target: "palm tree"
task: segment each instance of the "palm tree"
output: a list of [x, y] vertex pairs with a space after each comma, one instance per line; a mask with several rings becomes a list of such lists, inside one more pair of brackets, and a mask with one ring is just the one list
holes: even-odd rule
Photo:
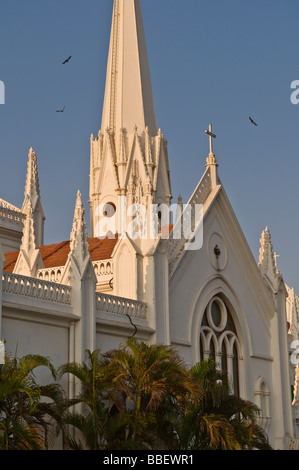
[[[0, 364], [0, 450], [18, 449], [19, 450], [46, 449], [48, 444], [47, 440], [48, 436], [48, 430], [51, 425], [49, 418], [57, 405], [57, 400], [59, 393], [62, 394], [61, 387], [57, 384], [51, 384], [48, 386], [39, 386], [35, 379], [34, 371], [37, 367], [44, 366], [51, 371], [53, 378], [57, 377], [55, 369], [48, 358], [40, 355], [26, 355], [19, 359], [16, 357], [12, 358], [6, 355], [4, 364]], [[41, 402], [41, 396], [51, 397], [56, 399], [55, 405]]]
[[191, 403], [181, 416], [177, 427], [180, 443], [180, 447], [185, 449], [200, 450], [212, 449], [217, 450], [249, 450], [254, 449], [271, 450], [266, 434], [258, 424], [257, 419], [260, 410], [253, 403], [231, 393], [230, 383], [225, 373], [217, 369], [214, 361], [209, 359], [197, 364], [191, 369], [190, 373], [195, 381], [199, 384], [203, 394], [200, 404]]
[[112, 387], [112, 378], [109, 370], [105, 367], [99, 349], [92, 352], [86, 350], [86, 362], [82, 364], [74, 363], [69, 363], [65, 364], [59, 368], [59, 373], [61, 377], [65, 374], [70, 374], [75, 376], [80, 387], [80, 391], [72, 400], [68, 400], [69, 413], [65, 413], [64, 418], [64, 424], [70, 425], [79, 432], [69, 435], [66, 439], [66, 444], [69, 449], [80, 449], [99, 450], [104, 448], [107, 441], [107, 423], [111, 415], [111, 409], [113, 405], [116, 407], [118, 402], [117, 397]]
[[74, 399], [68, 401], [67, 406], [76, 408], [63, 414], [64, 424], [72, 425], [75, 430], [81, 432], [67, 438], [67, 447], [73, 449], [118, 449], [215, 450], [271, 449], [268, 443], [267, 437], [257, 422], [258, 408], [252, 403], [231, 394], [230, 385], [226, 375], [217, 369], [215, 363], [211, 360], [198, 363], [189, 371], [176, 351], [169, 346], [161, 345], [148, 345], [133, 338], [123, 346], [101, 355], [99, 351], [87, 351], [85, 364], [70, 363], [61, 367], [60, 374], [71, 374], [76, 377], [80, 390]]
[[114, 429], [116, 429], [116, 422], [119, 426], [118, 432], [122, 431], [122, 439], [110, 440], [110, 446], [117, 446], [127, 448], [138, 449], [160, 447], [165, 447], [169, 445], [168, 440], [172, 441], [176, 439], [171, 421], [169, 420], [170, 410], [174, 410], [178, 404], [182, 403], [192, 396], [195, 403], [200, 399], [200, 388], [192, 379], [179, 355], [173, 348], [163, 345], [153, 345], [149, 346], [143, 342], [138, 342], [135, 338], [131, 338], [123, 347], [110, 351], [104, 355], [106, 368], [110, 369], [113, 377], [113, 385], [118, 395], [122, 400], [122, 406], [118, 415], [118, 420], [114, 420]]

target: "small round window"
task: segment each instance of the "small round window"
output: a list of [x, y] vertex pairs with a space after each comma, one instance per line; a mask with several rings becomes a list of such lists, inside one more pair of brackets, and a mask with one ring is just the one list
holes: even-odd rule
[[104, 205], [103, 211], [103, 215], [108, 218], [113, 217], [116, 211], [116, 207], [113, 203], [109, 202]]
[[216, 331], [221, 331], [225, 328], [227, 321], [227, 313], [226, 308], [223, 302], [220, 298], [216, 297], [209, 303], [207, 310], [207, 316], [210, 327]]

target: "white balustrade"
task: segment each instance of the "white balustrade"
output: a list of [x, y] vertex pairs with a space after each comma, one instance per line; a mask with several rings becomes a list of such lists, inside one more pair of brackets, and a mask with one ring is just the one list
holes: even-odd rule
[[64, 266], [59, 266], [61, 267], [47, 268], [41, 269], [37, 271], [37, 277], [38, 279], [52, 282], [56, 283], [60, 283], [62, 275], [63, 269], [64, 271]]
[[106, 260], [94, 261], [93, 264], [95, 272], [96, 275], [98, 280], [99, 280], [105, 276], [109, 276], [113, 275], [113, 261], [112, 259], [108, 259]]
[[[113, 275], [113, 262], [112, 258], [107, 260], [95, 261], [93, 264], [96, 276], [98, 282], [107, 280], [108, 282]], [[58, 267], [38, 269], [37, 276], [38, 279], [52, 282], [56, 283], [60, 283], [64, 267], [65, 266], [60, 266]]]
[[[60, 303], [62, 304], [71, 305], [71, 286], [64, 285], [44, 280], [11, 273], [2, 273], [2, 289], [3, 293], [19, 295], [41, 300]], [[120, 315], [128, 315], [132, 317], [143, 319], [147, 319], [147, 307], [146, 303], [139, 301], [110, 295], [102, 293], [95, 293], [96, 297], [96, 309], [102, 311], [109, 312]]]
[[22, 295], [33, 298], [71, 305], [71, 287], [42, 280], [20, 275], [3, 272], [2, 276], [2, 291], [6, 293], [13, 293], [22, 296]]
[[147, 315], [147, 306], [145, 303], [138, 301], [124, 298], [101, 293], [96, 293], [96, 309], [121, 315], [128, 315], [135, 318], [146, 319]]

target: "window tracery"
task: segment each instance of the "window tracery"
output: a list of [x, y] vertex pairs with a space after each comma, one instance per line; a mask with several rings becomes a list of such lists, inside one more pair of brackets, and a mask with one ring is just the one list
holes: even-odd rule
[[216, 296], [211, 299], [206, 308], [203, 317], [200, 332], [200, 360], [211, 358], [215, 361], [217, 365], [221, 370], [225, 371], [231, 382], [233, 394], [240, 395], [240, 371], [241, 351], [240, 343], [238, 339], [235, 324], [229, 309], [223, 299], [219, 296]]

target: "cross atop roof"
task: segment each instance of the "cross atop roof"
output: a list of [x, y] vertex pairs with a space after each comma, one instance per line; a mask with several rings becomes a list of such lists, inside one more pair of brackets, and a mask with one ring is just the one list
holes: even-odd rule
[[209, 131], [207, 130], [205, 130], [205, 133], [209, 135], [210, 147], [210, 154], [213, 154], [213, 138], [216, 138], [216, 136], [213, 132], [212, 134], [212, 124], [209, 124]]

